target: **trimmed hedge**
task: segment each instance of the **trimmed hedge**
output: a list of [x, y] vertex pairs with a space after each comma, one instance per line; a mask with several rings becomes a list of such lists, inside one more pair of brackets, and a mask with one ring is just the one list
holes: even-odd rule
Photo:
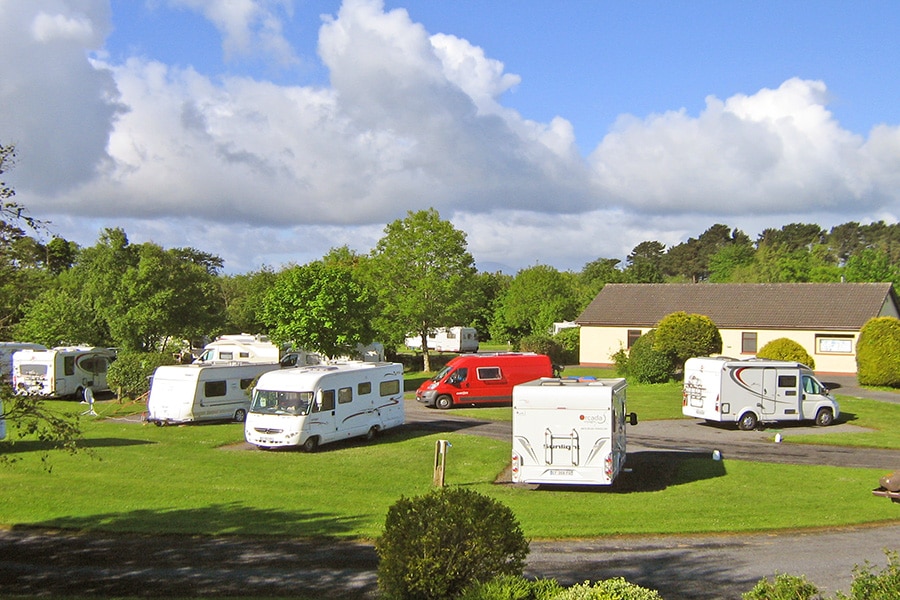
[[788, 338], [778, 338], [764, 345], [756, 354], [757, 358], [761, 358], [773, 360], [779, 360], [799, 362], [813, 369], [815, 368], [815, 362], [813, 357], [809, 355], [803, 346], [797, 342]]
[[857, 342], [857, 351], [856, 356], [858, 381], [862, 385], [900, 387], [900, 320], [892, 317], [878, 317], [869, 320], [862, 328]]

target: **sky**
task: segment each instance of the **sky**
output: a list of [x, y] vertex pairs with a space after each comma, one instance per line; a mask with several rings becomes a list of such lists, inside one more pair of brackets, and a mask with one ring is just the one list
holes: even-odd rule
[[538, 264], [575, 271], [597, 258], [625, 258], [642, 241], [678, 244], [720, 222], [756, 238], [764, 229], [811, 222], [827, 229], [846, 222], [897, 222], [900, 208], [900, 13], [894, 1], [640, 0], [626, 2], [507, 0], [343, 0], [0, 0], [0, 145], [16, 145], [16, 164], [1, 177], [33, 217], [49, 222], [49, 233], [91, 247], [105, 228], [122, 227], [131, 242], [195, 248], [224, 258], [226, 274], [311, 262], [340, 245], [368, 254], [392, 221], [431, 207], [464, 233], [479, 270], [511, 273]]

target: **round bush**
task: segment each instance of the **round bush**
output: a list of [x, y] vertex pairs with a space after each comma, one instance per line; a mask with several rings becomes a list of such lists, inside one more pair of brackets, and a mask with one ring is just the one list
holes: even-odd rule
[[900, 320], [892, 317], [878, 317], [869, 320], [862, 328], [858, 339], [856, 356], [857, 366], [857, 378], [861, 385], [900, 387]]
[[120, 352], [116, 360], [111, 363], [107, 376], [107, 381], [110, 389], [119, 391], [122, 396], [134, 399], [149, 392], [150, 378], [158, 366], [175, 364], [175, 360], [171, 353], [154, 353]]
[[778, 338], [767, 343], [757, 352], [756, 356], [763, 359], [791, 361], [801, 363], [813, 369], [815, 368], [815, 362], [802, 345], [795, 341], [788, 338]]
[[554, 597], [554, 600], [663, 600], [657, 591], [633, 584], [620, 577], [601, 581], [592, 585], [587, 581], [582, 584], [577, 584], [568, 588]]
[[675, 369], [675, 361], [671, 352], [661, 351], [654, 348], [655, 344], [656, 330], [650, 330], [637, 339], [630, 350], [627, 362], [627, 371], [628, 377], [639, 383], [666, 383], [672, 376]]
[[545, 579], [529, 580], [521, 576], [503, 575], [483, 583], [479, 582], [470, 587], [460, 596], [458, 600], [554, 600], [564, 588], [554, 579]]
[[552, 339], [560, 346], [563, 352], [563, 361], [559, 364], [568, 365], [577, 365], [580, 361], [580, 327], [571, 327], [560, 330]]
[[556, 365], [562, 365], [566, 364], [563, 348], [551, 337], [544, 335], [530, 335], [522, 338], [519, 344], [519, 349], [523, 352], [534, 352], [540, 354], [544, 354], [550, 357], [552, 363]]
[[413, 498], [401, 498], [388, 510], [383, 535], [376, 541], [376, 550], [379, 556], [378, 585], [384, 598], [400, 600], [435, 600], [457, 597], [469, 586], [477, 582], [485, 582], [501, 575], [521, 575], [529, 548], [521, 529], [511, 510], [499, 502], [472, 490], [461, 488], [439, 488], [431, 493]]

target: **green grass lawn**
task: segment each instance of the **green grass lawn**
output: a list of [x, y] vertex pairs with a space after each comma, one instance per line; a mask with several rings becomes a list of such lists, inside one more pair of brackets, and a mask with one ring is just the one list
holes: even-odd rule
[[[678, 459], [667, 477], [641, 479], [637, 469], [621, 476], [617, 486], [574, 490], [538, 490], [494, 482], [509, 462], [510, 443], [462, 433], [387, 432], [374, 443], [351, 442], [326, 446], [319, 452], [241, 450], [242, 426], [234, 423], [164, 427], [99, 419], [85, 421], [85, 454], [45, 453], [41, 441], [21, 441], [3, 450], [19, 462], [0, 468], [3, 501], [0, 505], [0, 524], [148, 533], [319, 536], [371, 539], [379, 535], [388, 507], [400, 497], [424, 494], [432, 488], [434, 450], [437, 439], [448, 439], [452, 444], [447, 458], [446, 484], [467, 486], [504, 502], [514, 510], [526, 535], [532, 538], [586, 537], [616, 534], [747, 531], [857, 524], [897, 520], [897, 505], [870, 494], [883, 472], [867, 469], [782, 465], [713, 459], [687, 454]], [[871, 442], [900, 448], [900, 442], [889, 431], [897, 412], [881, 403], [847, 399], [853, 422], [883, 429]], [[634, 386], [629, 389], [629, 410], [666, 413], [670, 403], [680, 405], [677, 386]], [[96, 405], [101, 416], [130, 411], [113, 402]], [[83, 406], [59, 401], [63, 409], [80, 412]], [[472, 409], [480, 416], [510, 409]], [[42, 459], [46, 455], [53, 470], [48, 472]]]

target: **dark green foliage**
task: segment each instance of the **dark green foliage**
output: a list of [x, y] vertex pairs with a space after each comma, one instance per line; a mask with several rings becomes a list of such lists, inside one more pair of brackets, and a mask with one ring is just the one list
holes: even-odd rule
[[522, 338], [518, 345], [519, 350], [523, 352], [534, 352], [540, 354], [544, 354], [550, 357], [551, 361], [554, 365], [560, 365], [565, 364], [565, 358], [563, 349], [554, 339], [546, 335], [529, 335]]
[[888, 561], [887, 566], [878, 573], [871, 572], [873, 567], [868, 561], [862, 566], [858, 566], [853, 570], [854, 577], [850, 590], [850, 596], [846, 596], [840, 593], [836, 595], [837, 600], [892, 600], [900, 598], [900, 564], [897, 551], [884, 551]]
[[722, 339], [717, 327], [709, 318], [703, 315], [691, 314], [682, 311], [668, 315], [661, 320], [656, 329], [656, 334], [654, 346], [657, 351], [668, 353], [674, 358], [676, 367], [680, 367], [689, 358], [720, 353], [722, 349]]
[[862, 328], [857, 342], [857, 375], [859, 383], [865, 385], [900, 387], [900, 320], [892, 317], [877, 317], [869, 320]]
[[627, 362], [627, 376], [632, 380], [638, 383], [663, 383], [669, 381], [674, 372], [675, 366], [672, 352], [656, 350], [656, 342], [657, 334], [655, 330], [651, 330], [639, 337], [630, 350]]
[[562, 360], [557, 364], [570, 365], [578, 364], [580, 357], [580, 327], [570, 327], [560, 331], [552, 338], [560, 347], [562, 351]]
[[813, 357], [809, 355], [802, 345], [795, 341], [788, 338], [779, 338], [766, 344], [757, 352], [756, 357], [773, 360], [795, 361], [806, 365], [812, 369], [815, 369], [815, 362]]
[[547, 579], [529, 580], [520, 576], [504, 575], [483, 583], [477, 583], [470, 587], [460, 596], [458, 600], [553, 600], [564, 588], [553, 579]]
[[743, 600], [810, 600], [821, 598], [818, 588], [806, 580], [805, 576], [795, 576], [784, 574], [777, 574], [773, 583], [767, 577], [759, 581], [753, 589], [742, 595]]
[[466, 488], [439, 488], [426, 495], [398, 500], [388, 511], [383, 534], [375, 543], [380, 560], [378, 570], [378, 585], [385, 598], [401, 600], [441, 600], [458, 596], [466, 588], [474, 583], [487, 581], [499, 575], [521, 575], [529, 546], [512, 511], [500, 502]]
[[620, 347], [610, 358], [612, 359], [615, 366], [615, 372], [620, 377], [627, 377], [628, 373], [628, 351], [625, 350], [624, 347]]
[[111, 390], [117, 390], [122, 396], [134, 399], [149, 392], [149, 379], [158, 366], [176, 364], [172, 353], [120, 352], [116, 360], [111, 364], [106, 378]]
[[592, 585], [589, 581], [572, 586], [554, 597], [554, 600], [663, 600], [658, 592], [628, 582], [623, 578], [615, 578], [597, 582]]

